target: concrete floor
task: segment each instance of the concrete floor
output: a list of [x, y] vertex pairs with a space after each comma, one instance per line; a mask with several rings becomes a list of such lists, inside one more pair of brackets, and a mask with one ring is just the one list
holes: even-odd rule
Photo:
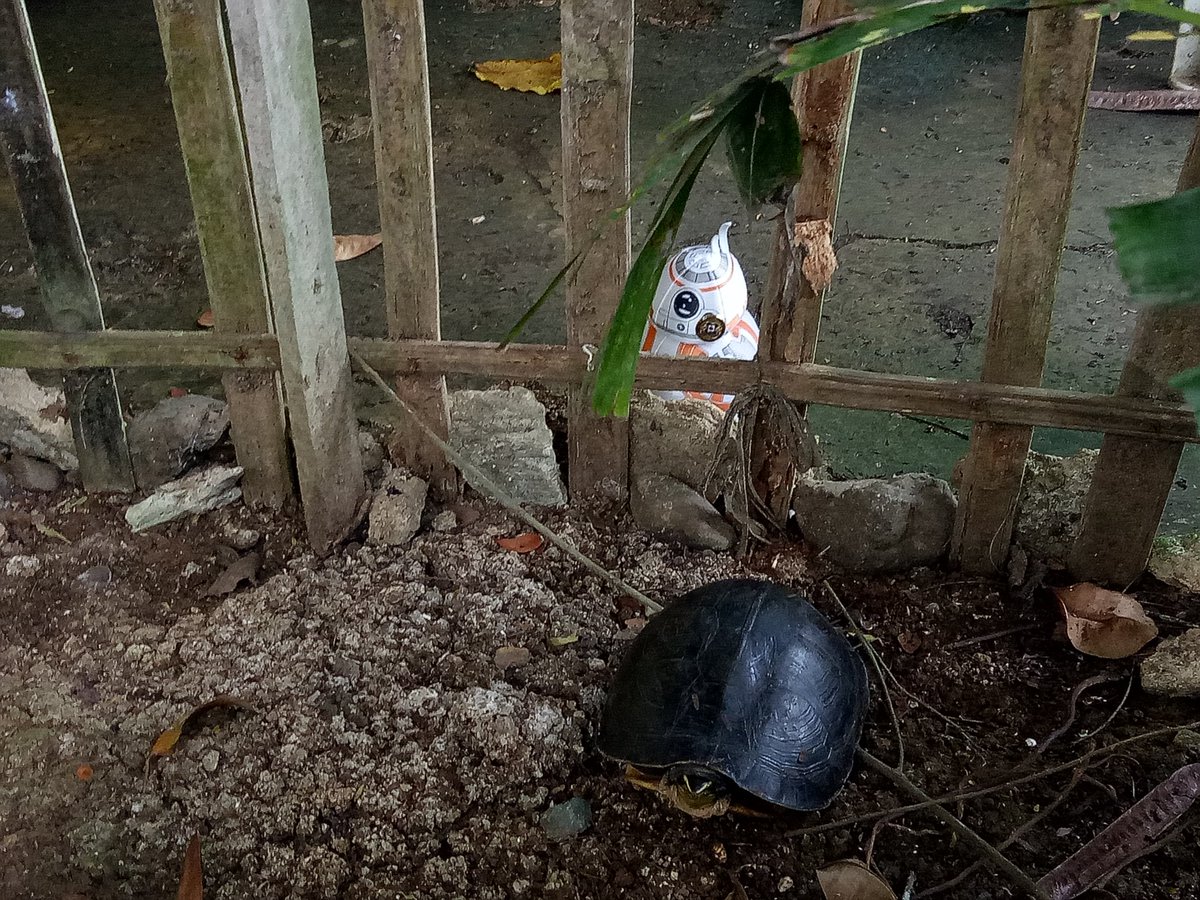
[[[864, 61], [838, 222], [841, 267], [823, 317], [819, 361], [880, 371], [972, 379], [979, 374], [1023, 38], [1023, 20], [1003, 15], [947, 25], [868, 52]], [[188, 329], [206, 304], [203, 278], [150, 0], [111, 5], [30, 0], [30, 9], [77, 202], [111, 326]], [[557, 48], [557, 9], [531, 5], [478, 14], [464, 0], [427, 2], [445, 337], [493, 339], [506, 331], [562, 262], [558, 99], [498, 91], [469, 75], [470, 62], [480, 59], [547, 55]], [[1193, 116], [1092, 111], [1088, 118], [1045, 378], [1047, 386], [1106, 392], [1115, 385], [1135, 315], [1117, 275], [1104, 217], [1106, 207], [1170, 194], [1195, 121]], [[736, 72], [766, 37], [795, 27], [799, 3], [740, 0], [707, 27], [683, 30], [640, 24], [636, 44], [633, 156], [636, 171], [652, 151], [656, 131]], [[844, 473], [866, 475], [919, 469], [945, 475], [966, 447], [962, 439], [894, 415], [815, 408], [812, 415], [833, 462]], [[343, 122], [369, 112], [362, 40], [359, 5], [348, 0], [312, 0], [322, 110], [327, 122]], [[736, 222], [733, 241], [757, 303], [763, 285], [770, 225], [750, 219], [740, 206], [723, 157], [715, 155], [692, 198], [684, 240], [704, 239], [726, 218]], [[326, 144], [335, 231], [376, 230], [373, 150], [367, 138]], [[1096, 87], [1165, 87], [1169, 46], [1126, 42], [1125, 36], [1145, 21], [1127, 16], [1104, 26]], [[13, 197], [6, 181], [0, 183], [0, 298], [29, 311], [19, 324], [38, 326], [37, 290]], [[376, 253], [338, 266], [350, 332], [377, 335], [383, 327], [381, 256]], [[1197, 453], [1188, 451], [1163, 526], [1171, 532], [1198, 528], [1200, 507], [1191, 500], [1200, 475]], [[160, 377], [123, 378], [135, 403], [153, 402], [170, 382], [212, 384], [199, 376], [162, 372]], [[1034, 446], [1058, 454], [1098, 444], [1098, 436], [1041, 429]], [[560, 305], [552, 304], [531, 326], [524, 339], [557, 342], [565, 335]], [[649, 203], [635, 211], [635, 241], [649, 216]], [[964, 315], [974, 324], [964, 341]]]

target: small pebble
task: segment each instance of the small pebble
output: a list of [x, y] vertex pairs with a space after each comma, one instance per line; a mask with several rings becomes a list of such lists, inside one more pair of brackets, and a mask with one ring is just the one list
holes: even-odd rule
[[225, 528], [224, 535], [225, 539], [230, 546], [239, 551], [246, 551], [256, 546], [261, 538], [261, 533], [253, 529], [229, 525]]
[[86, 570], [76, 578], [78, 581], [89, 587], [97, 587], [109, 584], [112, 580], [113, 574], [110, 568], [105, 565], [97, 565]]
[[33, 577], [42, 567], [41, 560], [35, 556], [23, 555], [16, 555], [9, 558], [5, 567], [6, 574], [11, 577]]
[[553, 805], [541, 816], [541, 825], [550, 841], [562, 841], [580, 834], [590, 826], [592, 819], [592, 810], [589, 802], [580, 796], [563, 803]]
[[446, 533], [454, 530], [458, 525], [458, 518], [454, 511], [448, 509], [440, 512], [431, 520], [431, 528], [435, 531], [441, 533]]
[[510, 668], [523, 666], [531, 660], [531, 653], [527, 648], [516, 646], [502, 646], [496, 650], [494, 658], [495, 663], [502, 671]]
[[219, 751], [212, 749], [207, 752], [201, 759], [201, 764], [205, 771], [210, 773], [215, 772], [218, 767], [220, 759]]
[[780, 880], [777, 887], [777, 893], [783, 893], [789, 891], [794, 887], [794, 880], [789, 876], [783, 876]]

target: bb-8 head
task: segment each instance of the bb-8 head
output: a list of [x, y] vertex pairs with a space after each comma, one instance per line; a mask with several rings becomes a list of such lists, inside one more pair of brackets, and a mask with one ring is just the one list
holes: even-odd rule
[[728, 237], [731, 223], [724, 223], [709, 244], [683, 248], [665, 267], [659, 281], [651, 311], [651, 318], [655, 327], [665, 335], [709, 345], [705, 350], [708, 355], [713, 355], [732, 338], [728, 330], [747, 310], [747, 285], [741, 266], [729, 250]]

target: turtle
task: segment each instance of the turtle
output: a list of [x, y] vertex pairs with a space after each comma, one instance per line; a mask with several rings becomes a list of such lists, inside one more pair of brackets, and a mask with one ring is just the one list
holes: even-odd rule
[[660, 792], [684, 812], [702, 819], [730, 812], [766, 816], [826, 808], [848, 780], [870, 699], [865, 665], [848, 640], [802, 594], [767, 580], [735, 579], [712, 582], [686, 593], [648, 621], [620, 664], [602, 713], [596, 747], [604, 757], [624, 764], [631, 783]]

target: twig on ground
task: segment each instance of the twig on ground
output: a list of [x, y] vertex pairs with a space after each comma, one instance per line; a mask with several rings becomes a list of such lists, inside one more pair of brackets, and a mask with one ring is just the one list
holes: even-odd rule
[[388, 383], [355, 351], [351, 350], [350, 355], [354, 361], [412, 421], [454, 464], [475, 485], [483, 490], [523, 522], [588, 570], [601, 577], [638, 602], [651, 614], [662, 611], [663, 607], [613, 573], [600, 566], [539, 520], [523, 509], [517, 501], [511, 497], [425, 423], [412, 407], [397, 395]]
[[[897, 744], [897, 757], [896, 770], [903, 772], [905, 757], [904, 740], [901, 726], [885, 676], [882, 659], [867, 639], [861, 628], [828, 581], [824, 580], [823, 585], [833, 599], [848, 622], [855, 636], [864, 648], [876, 672], [878, 680], [883, 692], [894, 728]], [[870, 861], [868, 856], [868, 867]]]
[[1038, 624], [1031, 623], [1005, 629], [957, 641], [944, 646], [943, 650], [952, 650], [1020, 633], [1037, 629], [1042, 627]]
[[1110, 672], [1095, 675], [1083, 680], [1075, 686], [1071, 693], [1068, 706], [1068, 713], [1064, 722], [1049, 735], [1040, 742], [1034, 752], [1033, 757], [1037, 757], [1043, 754], [1047, 748], [1064, 734], [1074, 725], [1077, 715], [1077, 702], [1082, 693], [1092, 687], [1116, 680], [1119, 676]]
[[1135, 678], [1136, 668], [1130, 671], [1126, 686], [1125, 691], [1117, 705], [1107, 719], [1094, 731], [1081, 733], [1074, 743], [1078, 743], [1084, 740], [1094, 737], [1108, 727], [1124, 707], [1130, 695]]
[[1048, 900], [1048, 896], [1033, 879], [976, 832], [965, 824], [942, 805], [930, 797], [901, 773], [861, 749], [857, 753], [869, 768], [888, 779], [904, 792], [922, 802], [930, 813], [945, 823], [952, 831], [984, 857], [997, 869], [1008, 877], [1011, 882], [1019, 887], [1032, 897]]

